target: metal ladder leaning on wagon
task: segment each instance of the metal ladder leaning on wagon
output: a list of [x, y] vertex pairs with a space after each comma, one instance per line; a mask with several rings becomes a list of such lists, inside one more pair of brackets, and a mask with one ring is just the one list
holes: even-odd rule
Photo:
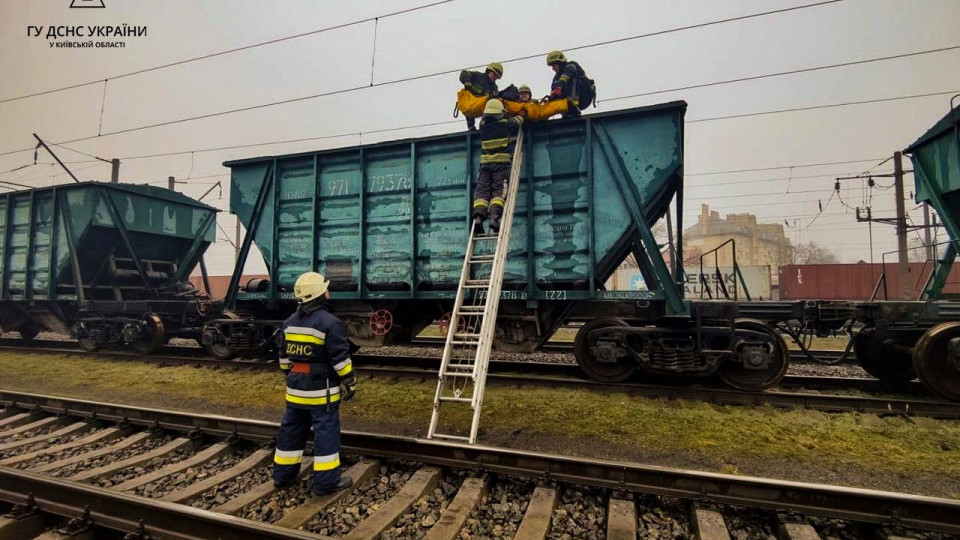
[[[450, 318], [439, 374], [432, 415], [427, 438], [440, 438], [474, 443], [477, 437], [479, 422], [505, 267], [522, 162], [523, 134], [522, 128], [517, 135], [509, 178], [507, 199], [498, 233], [475, 234], [475, 228], [471, 227], [454, 306]], [[468, 406], [472, 411], [469, 435], [439, 431], [441, 410], [444, 403], [453, 406]]]

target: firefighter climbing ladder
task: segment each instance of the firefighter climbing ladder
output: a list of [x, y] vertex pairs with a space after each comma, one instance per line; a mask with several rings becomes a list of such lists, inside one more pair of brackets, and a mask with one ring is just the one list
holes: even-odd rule
[[[517, 137], [508, 184], [508, 192], [499, 233], [475, 235], [471, 227], [454, 307], [450, 317], [432, 415], [427, 437], [464, 441], [472, 443], [476, 441], [489, 361], [493, 340], [503, 278], [509, 247], [509, 242], [522, 161], [523, 130]], [[460, 435], [464, 431], [440, 432], [440, 412], [444, 404], [472, 409], [469, 435]]]

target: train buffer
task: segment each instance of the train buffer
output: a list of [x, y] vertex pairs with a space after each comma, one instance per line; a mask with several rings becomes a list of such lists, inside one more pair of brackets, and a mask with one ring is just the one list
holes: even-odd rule
[[[523, 131], [518, 132], [508, 184], [508, 193], [500, 227], [498, 233], [476, 234], [471, 228], [454, 306], [451, 314], [440, 369], [432, 414], [427, 439], [444, 439], [474, 443], [477, 438], [486, 378], [494, 336], [502, 283], [509, 249], [509, 241], [522, 163]], [[463, 413], [454, 409], [465, 409], [471, 419], [469, 428], [463, 425]], [[444, 416], [445, 421], [441, 422], [441, 410], [447, 410], [449, 414]]]

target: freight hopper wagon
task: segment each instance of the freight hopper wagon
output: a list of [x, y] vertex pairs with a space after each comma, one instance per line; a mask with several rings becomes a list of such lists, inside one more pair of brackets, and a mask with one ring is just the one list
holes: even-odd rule
[[109, 345], [128, 344], [142, 353], [152, 353], [171, 336], [198, 338], [206, 313], [214, 308], [189, 284], [188, 277], [214, 238], [214, 222], [217, 210], [172, 191], [144, 185], [86, 182], [2, 194], [0, 203], [0, 323], [4, 331], [16, 330], [28, 341], [44, 330], [75, 335], [84, 349], [93, 350]]
[[[588, 321], [577, 339], [577, 358], [586, 373], [600, 380], [622, 380], [640, 367], [650, 372], [707, 376], [718, 371], [733, 385], [757, 390], [780, 379], [787, 368], [786, 346], [766, 323], [739, 320], [737, 302], [686, 302], [649, 229], [666, 211], [676, 195], [680, 223], [685, 102], [667, 104], [535, 124], [525, 128], [523, 166], [496, 329], [496, 346], [502, 349], [533, 350], [566, 321]], [[309, 153], [226, 162], [232, 171], [230, 208], [248, 230], [224, 306], [234, 318], [207, 324], [203, 340], [208, 349], [225, 357], [270, 347], [276, 327], [296, 308], [291, 291], [298, 274], [315, 269], [331, 280], [331, 309], [344, 320], [352, 340], [365, 346], [407, 340], [451, 309], [464, 259], [481, 142], [476, 131]], [[650, 291], [604, 291], [602, 285], [629, 253], [636, 254]], [[240, 283], [243, 266], [253, 244], [259, 249], [269, 271], [269, 279]]]
[[859, 305], [860, 319], [867, 326], [854, 337], [855, 353], [865, 369], [878, 378], [889, 380], [909, 380], [918, 375], [928, 388], [950, 399], [960, 401], [960, 302], [942, 291], [960, 247], [960, 122], [960, 107], [953, 110], [904, 151], [911, 157], [914, 172], [916, 201], [929, 203], [937, 212], [949, 239], [942, 247], [942, 257], [935, 263], [918, 301], [887, 301], [867, 302]]

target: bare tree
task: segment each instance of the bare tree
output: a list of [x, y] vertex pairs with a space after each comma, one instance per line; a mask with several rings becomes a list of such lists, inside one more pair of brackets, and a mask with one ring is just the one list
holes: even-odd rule
[[825, 264], [838, 263], [839, 261], [835, 254], [828, 249], [813, 242], [805, 243], [793, 247], [792, 259], [794, 264]]

